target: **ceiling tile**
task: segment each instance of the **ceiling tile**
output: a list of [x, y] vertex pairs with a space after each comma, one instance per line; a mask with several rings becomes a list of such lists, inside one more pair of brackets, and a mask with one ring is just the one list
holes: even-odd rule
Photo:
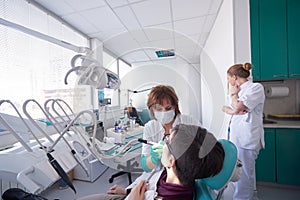
[[144, 1], [148, 1], [146, 0], [127, 0], [131, 3], [134, 3]]
[[122, 33], [124, 34], [117, 35], [105, 41], [104, 41], [103, 45], [117, 55], [123, 56], [124, 55], [133, 51], [140, 49], [140, 47], [137, 42], [133, 39], [129, 33]]
[[168, 39], [173, 37], [173, 31], [167, 30], [168, 29], [156, 28], [147, 28], [143, 30], [145, 31], [145, 32], [150, 41], [163, 40]]
[[54, 13], [59, 16], [61, 16], [67, 14], [74, 13], [75, 11], [71, 6], [63, 1], [59, 0], [50, 0], [52, 1], [46, 0], [34, 0], [38, 3]]
[[186, 36], [186, 37], [196, 44], [198, 44], [198, 42], [199, 38], [202, 33], [198, 33], [196, 34], [190, 35]]
[[135, 40], [140, 44], [148, 42], [149, 40], [145, 33], [143, 29], [139, 29], [141, 30], [130, 30], [130, 33]]
[[109, 31], [104, 31], [106, 32], [100, 31], [101, 32], [96, 32], [89, 34], [89, 37], [93, 38], [97, 37], [100, 41], [105, 42], [108, 40], [110, 40], [116, 37], [119, 37], [119, 35], [124, 34], [126, 34], [127, 33], [125, 29], [121, 29], [122, 28], [118, 29], [112, 29]]
[[193, 38], [182, 36], [176, 36], [175, 43], [175, 51], [178, 52], [183, 52], [187, 51], [190, 52], [194, 52], [195, 49], [200, 48], [202, 47], [195, 41], [191, 39]]
[[146, 55], [144, 51], [140, 50], [139, 51], [135, 51], [130, 53], [123, 56], [121, 57], [127, 60], [128, 59], [133, 60], [131, 61], [136, 62], [149, 61], [149, 57]]
[[152, 47], [153, 47], [157, 49], [173, 49], [175, 48], [174, 43], [174, 41], [172, 37], [171, 39], [155, 41], [151, 41]]
[[97, 28], [78, 13], [73, 13], [75, 14], [70, 14], [63, 17], [64, 20], [71, 24], [75, 27], [80, 30], [84, 33], [88, 34], [93, 32], [97, 32], [98, 30]]
[[[84, 2], [81, 0], [64, 0], [65, 4], [67, 4], [71, 7], [76, 11], [78, 12], [91, 9], [94, 9], [98, 7], [107, 6], [104, 0], [92, 0], [84, 1]], [[59, 0], [55, 0], [57, 1]]]
[[144, 51], [148, 56], [149, 57], [152, 59], [157, 59], [158, 58], [155, 52], [156, 51], [160, 49], [152, 48], [147, 48], [149, 49], [144, 49]]
[[127, 0], [107, 0], [107, 3], [113, 8], [114, 8], [126, 5], [128, 4]]
[[95, 25], [99, 30], [104, 31], [110, 31], [111, 29], [122, 28], [123, 28], [123, 26], [117, 17], [111, 10], [109, 7], [102, 7], [100, 8], [87, 10], [79, 13], [87, 19], [90, 23]]
[[192, 35], [201, 32], [203, 28], [205, 20], [205, 17], [196, 17], [198, 18], [193, 18], [185, 20], [175, 21], [174, 24], [174, 30], [175, 30], [181, 33], [188, 35]]
[[147, 0], [149, 1], [144, 1], [134, 4], [131, 5], [131, 6], [139, 21], [142, 26], [150, 26], [164, 23], [171, 22], [171, 17], [170, 12], [169, 1], [153, 0]]
[[93, 38], [97, 38], [101, 41], [103, 41], [103, 39], [105, 36], [104, 37], [104, 32], [100, 31], [95, 32], [89, 33], [89, 37]]
[[125, 7], [121, 7], [114, 9], [116, 14], [117, 14], [119, 18], [127, 29], [128, 30], [132, 30], [141, 29], [141, 27], [136, 18], [134, 14], [129, 6], [123, 6]]
[[142, 46], [144, 51], [148, 51], [148, 50], [152, 51], [153, 49], [156, 50], [151, 41], [147, 41], [149, 42], [142, 43], [140, 44], [141, 48]]
[[177, 20], [185, 19], [202, 16], [206, 15], [208, 13], [208, 9], [210, 8], [211, 1], [205, 0], [184, 0], [186, 1], [178, 0], [172, 0], [172, 6], [174, 18], [172, 18], [176, 21]]
[[172, 31], [173, 29], [172, 23], [164, 23], [162, 24], [158, 24], [150, 26], [145, 27], [148, 28], [152, 28], [161, 29], [165, 30]]
[[192, 38], [187, 37], [183, 37], [179, 38], [177, 37], [175, 41], [176, 49], [178, 48], [182, 48], [187, 47], [194, 48], [199, 46], [198, 43], [191, 39]]
[[128, 33], [125, 28], [114, 28], [116, 29], [112, 29], [104, 31], [102, 35], [103, 35], [103, 40], [101, 41], [105, 42], [106, 40], [110, 40], [114, 38], [118, 38], [119, 36], [124, 34], [128, 34]]

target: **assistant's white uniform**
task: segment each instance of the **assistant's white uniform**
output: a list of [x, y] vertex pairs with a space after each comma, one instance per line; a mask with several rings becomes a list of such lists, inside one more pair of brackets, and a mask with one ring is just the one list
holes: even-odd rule
[[[151, 120], [145, 124], [143, 135], [143, 139], [148, 140], [146, 141], [158, 142], [162, 140], [164, 136], [165, 132], [165, 131], [161, 123], [154, 119], [152, 120]], [[201, 125], [199, 121], [189, 116], [185, 115], [178, 114], [176, 117], [174, 122], [172, 126], [173, 127], [181, 123], [186, 124], [195, 125], [200, 126]], [[146, 144], [143, 144], [142, 151], [142, 155], [148, 156], [149, 154], [150, 156], [150, 150], [151, 146]]]
[[[265, 98], [264, 90], [263, 86], [259, 83], [254, 83], [251, 81], [247, 81], [240, 86], [240, 90], [238, 94], [238, 100], [243, 102], [243, 103], [247, 108], [247, 113], [242, 115], [233, 115], [231, 119], [230, 128], [230, 140], [237, 146], [238, 150], [238, 158], [242, 161], [243, 167], [243, 173], [239, 181], [237, 182], [234, 197], [235, 200], [251, 200], [253, 197], [253, 192], [255, 189], [255, 161], [258, 155], [259, 150], [265, 146], [264, 140], [263, 117], [263, 110]], [[231, 98], [229, 98], [229, 105], [231, 105]]]

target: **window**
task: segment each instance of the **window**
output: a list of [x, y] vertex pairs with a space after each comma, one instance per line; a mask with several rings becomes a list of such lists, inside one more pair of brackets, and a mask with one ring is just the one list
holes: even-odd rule
[[[68, 85], [64, 85], [64, 77], [66, 73], [70, 68], [70, 60], [77, 53], [65, 48], [5, 26], [1, 25], [0, 28], [0, 83], [1, 99], [8, 99], [14, 103], [22, 115], [22, 106], [25, 100], [30, 99], [34, 99], [43, 106], [44, 102], [49, 98], [62, 98], [72, 106], [73, 92], [72, 88], [75, 86], [76, 75], [68, 77]], [[6, 20], [50, 36], [70, 43], [77, 46], [88, 47], [88, 40], [78, 33], [25, 1], [19, 1], [14, 0], [10, 1], [0, 1], [0, 17]], [[33, 106], [30, 109], [34, 118], [43, 118], [45, 117], [37, 107]], [[16, 115], [16, 113], [12, 111], [10, 106], [3, 104], [0, 108], [0, 112]]]
[[[121, 59], [115, 57], [105, 51], [103, 51], [103, 63], [104, 67], [119, 75], [120, 80], [121, 79], [132, 69], [130, 65], [129, 65]], [[104, 94], [107, 98], [111, 98], [112, 100], [111, 105], [114, 106], [120, 106], [120, 92], [117, 90], [106, 89], [104, 90]]]
[[123, 61], [121, 60], [119, 60], [119, 73], [120, 79], [125, 76], [128, 72], [132, 70], [132, 67]]
[[118, 63], [117, 58], [116, 58], [112, 56], [108, 53], [104, 51], [103, 52], [103, 66], [108, 69], [117, 74], [118, 74]]

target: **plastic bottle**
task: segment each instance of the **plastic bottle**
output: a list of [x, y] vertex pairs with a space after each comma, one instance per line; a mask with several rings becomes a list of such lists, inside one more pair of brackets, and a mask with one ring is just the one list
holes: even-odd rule
[[119, 131], [119, 126], [117, 121], [116, 121], [114, 126], [115, 128], [115, 132], [118, 133]]

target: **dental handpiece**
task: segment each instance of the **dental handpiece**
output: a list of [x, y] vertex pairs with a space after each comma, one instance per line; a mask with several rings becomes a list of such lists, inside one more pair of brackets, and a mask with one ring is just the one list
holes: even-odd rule
[[152, 145], [157, 144], [157, 143], [150, 141], [145, 140], [141, 138], [139, 138], [138, 141], [142, 143], [149, 144], [147, 145]]
[[146, 184], [148, 184], [153, 175], [154, 175], [156, 171], [155, 167], [151, 172], [151, 173], [147, 179], [146, 180]]

